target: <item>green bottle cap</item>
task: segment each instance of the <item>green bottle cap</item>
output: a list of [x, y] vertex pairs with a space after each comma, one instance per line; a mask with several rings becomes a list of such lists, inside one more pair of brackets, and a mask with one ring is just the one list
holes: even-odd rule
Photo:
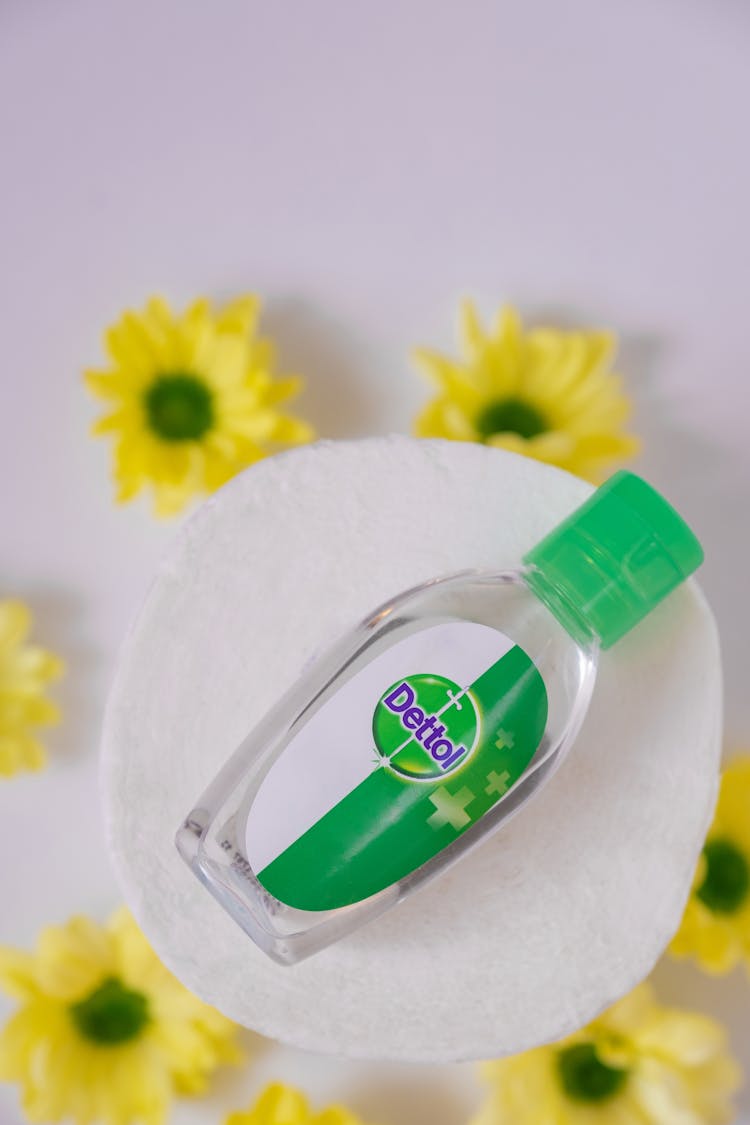
[[616, 642], [702, 564], [704, 555], [700, 543], [678, 513], [654, 488], [633, 473], [619, 472], [606, 481], [595, 493], [524, 556], [527, 584], [577, 640], [585, 642], [596, 636], [604, 649]]

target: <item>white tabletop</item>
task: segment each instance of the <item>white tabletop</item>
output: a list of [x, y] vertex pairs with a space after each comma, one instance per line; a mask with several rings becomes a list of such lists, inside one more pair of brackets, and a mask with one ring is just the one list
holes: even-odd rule
[[[81, 910], [101, 916], [118, 899], [102, 844], [96, 789], [98, 726], [118, 647], [174, 525], [155, 525], [144, 505], [118, 511], [112, 504], [106, 447], [85, 435], [95, 410], [80, 387], [79, 369], [100, 360], [99, 331], [124, 307], [159, 289], [179, 303], [202, 291], [220, 298], [250, 288], [267, 296], [266, 329], [277, 337], [285, 364], [307, 373], [311, 388], [301, 404], [327, 437], [406, 430], [426, 391], [406, 360], [412, 343], [451, 347], [456, 298], [471, 292], [487, 311], [502, 299], [516, 300], [529, 318], [611, 326], [623, 337], [619, 364], [637, 404], [636, 427], [647, 447], [638, 467], [672, 495], [703, 537], [709, 558], [702, 579], [723, 630], [729, 742], [750, 744], [750, 701], [744, 668], [748, 625], [745, 588], [750, 480], [747, 303], [750, 281], [747, 229], [750, 11], [732, 0], [687, 0], [505, 4], [497, 1], [263, 4], [253, 0], [163, 0], [158, 6], [141, 0], [6, 0], [0, 13], [0, 232], [3, 327], [0, 426], [3, 588], [34, 605], [44, 639], [68, 657], [64, 726], [49, 739], [54, 764], [46, 774], [0, 785], [3, 841], [15, 860], [4, 868], [1, 940], [28, 944], [39, 926]], [[181, 1105], [174, 1122], [211, 1121], [269, 1075], [298, 1080], [318, 1094], [348, 1098], [385, 1125], [423, 1118], [458, 1125], [475, 1096], [467, 1074], [339, 1064], [268, 1047], [256, 1070], [222, 1088], [212, 1104]], [[746, 982], [713, 982], [672, 966], [660, 971], [663, 995], [734, 1018], [736, 1048], [750, 1067]], [[3, 1120], [19, 1122], [14, 1090], [0, 1088]]]

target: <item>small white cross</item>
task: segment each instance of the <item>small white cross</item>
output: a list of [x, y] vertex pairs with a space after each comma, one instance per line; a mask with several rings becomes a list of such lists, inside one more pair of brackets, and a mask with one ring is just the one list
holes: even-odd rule
[[508, 771], [503, 771], [501, 775], [493, 770], [487, 776], [488, 785], [485, 789], [485, 793], [489, 795], [496, 795], [502, 796], [509, 789], [510, 775]]
[[512, 734], [500, 728], [497, 732], [497, 738], [495, 743], [495, 747], [500, 750], [506, 748], [511, 750], [514, 746], [514, 739]]
[[465, 826], [472, 820], [465, 810], [467, 805], [474, 799], [474, 793], [467, 787], [463, 787], [454, 796], [445, 788], [438, 789], [429, 795], [429, 800], [434, 804], [436, 811], [428, 817], [427, 822], [432, 828], [436, 830], [448, 824], [457, 831]]
[[[461, 697], [466, 694], [467, 689], [463, 688], [456, 692], [449, 688], [447, 691], [449, 702], [448, 706], [454, 705], [458, 711], [462, 711]], [[447, 708], [443, 707], [438, 714], [443, 714], [441, 712]]]

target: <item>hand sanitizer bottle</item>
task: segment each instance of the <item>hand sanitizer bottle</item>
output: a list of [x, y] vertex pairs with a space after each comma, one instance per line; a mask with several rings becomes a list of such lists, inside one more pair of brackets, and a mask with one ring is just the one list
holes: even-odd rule
[[281, 963], [294, 963], [332, 943], [395, 904], [440, 873], [510, 819], [551, 776], [571, 749], [590, 702], [600, 650], [613, 645], [697, 568], [704, 558], [699, 542], [674, 509], [644, 480], [625, 472], [616, 474], [526, 555], [519, 570], [496, 572], [468, 571], [433, 579], [390, 599], [317, 660], [245, 739], [180, 826], [176, 846], [198, 877], [262, 950]]

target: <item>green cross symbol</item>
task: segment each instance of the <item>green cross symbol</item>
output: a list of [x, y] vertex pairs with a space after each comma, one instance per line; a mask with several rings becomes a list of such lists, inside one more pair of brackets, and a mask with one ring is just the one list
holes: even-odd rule
[[465, 786], [453, 795], [445, 788], [440, 788], [429, 794], [429, 799], [435, 807], [435, 811], [427, 818], [427, 824], [436, 830], [448, 824], [455, 830], [463, 829], [472, 819], [466, 811], [466, 807], [474, 798], [474, 793]]
[[489, 783], [485, 789], [485, 794], [502, 796], [508, 790], [510, 781], [510, 775], [507, 770], [499, 774], [492, 769], [486, 778]]
[[501, 728], [497, 732], [497, 738], [494, 744], [497, 749], [501, 750], [505, 748], [510, 749], [514, 748], [514, 739], [512, 733], [506, 731]]

